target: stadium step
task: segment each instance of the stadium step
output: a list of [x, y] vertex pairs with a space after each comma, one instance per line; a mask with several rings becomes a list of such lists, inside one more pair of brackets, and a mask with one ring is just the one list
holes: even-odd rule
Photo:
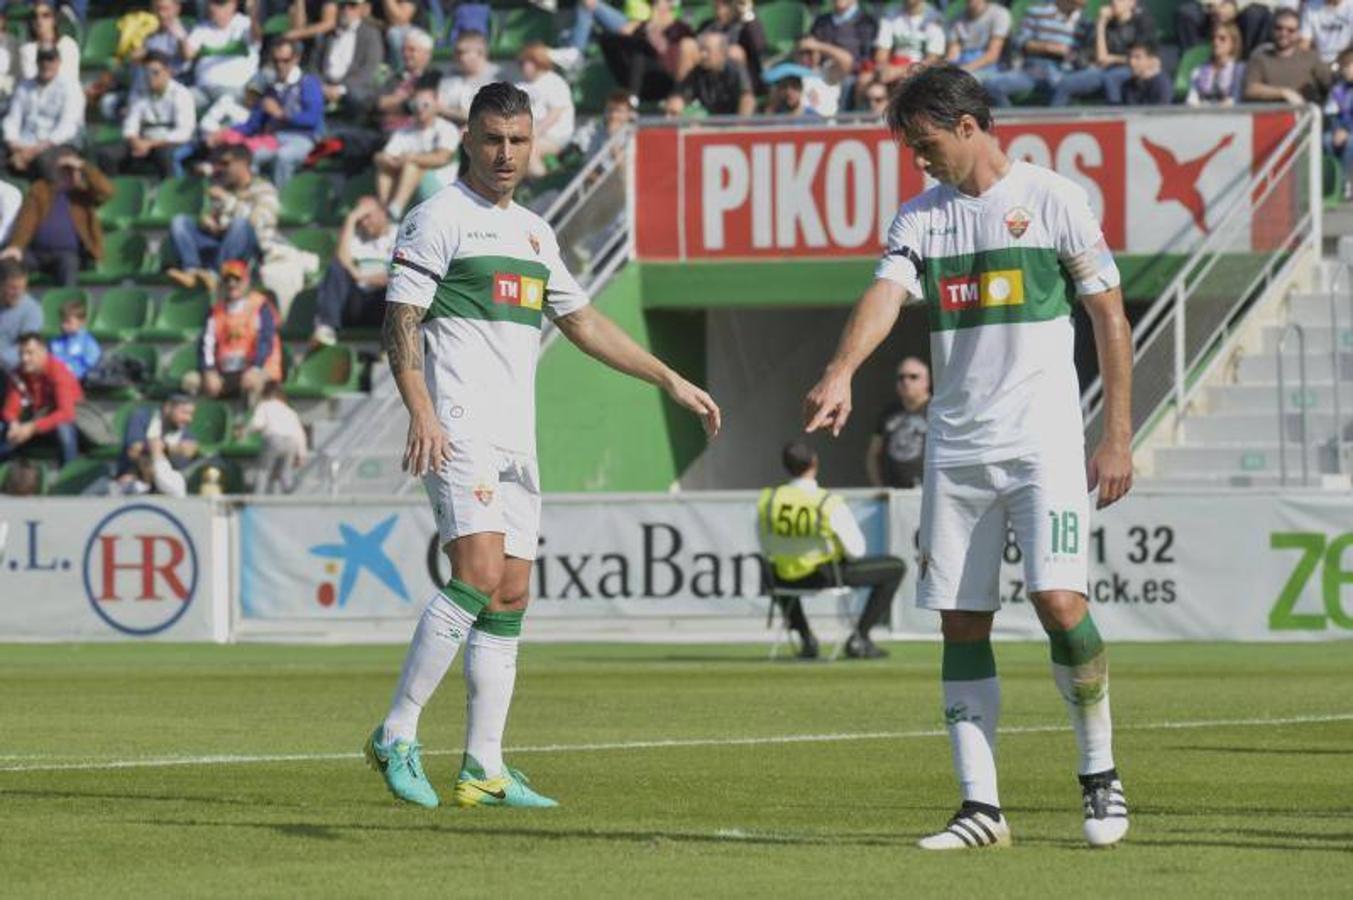
[[[1287, 298], [1288, 320], [1297, 322], [1305, 326], [1311, 325], [1329, 327], [1331, 323], [1331, 308], [1330, 295], [1326, 293], [1294, 293]], [[1337, 320], [1343, 328], [1353, 327], [1353, 301], [1346, 295], [1336, 299], [1334, 304]]]
[[[1264, 413], [1276, 416], [1278, 399], [1276, 382], [1253, 382], [1249, 383], [1208, 387], [1206, 395], [1208, 408], [1212, 413]], [[1294, 384], [1287, 385], [1287, 403], [1290, 411], [1304, 407], [1313, 412], [1332, 413], [1334, 408], [1334, 382], [1308, 382], [1305, 394]], [[1353, 381], [1346, 381], [1339, 384], [1341, 410], [1345, 415], [1353, 414]]]
[[[1353, 352], [1353, 327], [1343, 326], [1336, 330], [1330, 327], [1327, 320], [1323, 325], [1304, 325], [1303, 330], [1307, 354], [1323, 353], [1327, 354], [1336, 347], [1342, 351]], [[1262, 340], [1263, 352], [1270, 354], [1275, 352], [1285, 330], [1282, 326], [1270, 326], [1263, 329]], [[1298, 346], [1297, 339], [1295, 335], [1288, 339], [1284, 354], [1294, 360], [1298, 357]]]
[[[1229, 445], [1182, 445], [1159, 448], [1155, 452], [1155, 474], [1159, 477], [1197, 477], [1201, 475], [1278, 475], [1281, 469], [1278, 443], [1251, 441]], [[1311, 474], [1336, 471], [1333, 447], [1326, 446], [1309, 446], [1307, 450], [1307, 460]], [[1290, 443], [1285, 450], [1289, 479], [1300, 477], [1302, 447]]]
[[[1277, 383], [1277, 361], [1274, 353], [1258, 353], [1244, 356], [1239, 362], [1238, 383]], [[1308, 351], [1307, 364], [1307, 384], [1331, 382], [1333, 369], [1330, 353], [1312, 353]], [[1353, 352], [1340, 352], [1339, 357], [1340, 381], [1353, 381]], [[1286, 355], [1284, 363], [1284, 374], [1286, 382], [1295, 388], [1298, 381], [1298, 364], [1295, 354]]]
[[[1216, 444], [1236, 445], [1257, 441], [1278, 442], [1278, 418], [1275, 410], [1271, 413], [1232, 413], [1192, 416], [1185, 419], [1183, 427], [1184, 440], [1189, 445]], [[1334, 438], [1336, 428], [1333, 414], [1306, 410], [1309, 443], [1323, 443]], [[1302, 425], [1301, 411], [1293, 411], [1289, 408], [1285, 414], [1285, 432], [1288, 441], [1300, 441]]]

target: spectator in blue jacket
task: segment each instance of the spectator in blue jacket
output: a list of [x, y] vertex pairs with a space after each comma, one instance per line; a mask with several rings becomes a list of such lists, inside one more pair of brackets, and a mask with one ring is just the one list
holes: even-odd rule
[[283, 37], [273, 44], [270, 55], [277, 75], [265, 95], [253, 109], [247, 121], [231, 130], [238, 136], [247, 137], [270, 135], [277, 140], [277, 147], [255, 146], [254, 161], [259, 170], [271, 167], [272, 180], [280, 191], [309, 154], [324, 129], [324, 109], [325, 103], [322, 80], [316, 75], [301, 71], [299, 48], [294, 41]]
[[87, 312], [84, 302], [70, 301], [62, 305], [60, 324], [61, 334], [49, 342], [49, 351], [65, 364], [79, 381], [83, 382], [86, 376], [99, 362], [102, 352], [99, 344], [87, 329]]
[[1353, 199], [1353, 48], [1346, 48], [1337, 56], [1338, 79], [1333, 86], [1329, 95], [1325, 110], [1329, 130], [1325, 134], [1326, 149], [1340, 159], [1345, 175], [1343, 200]]

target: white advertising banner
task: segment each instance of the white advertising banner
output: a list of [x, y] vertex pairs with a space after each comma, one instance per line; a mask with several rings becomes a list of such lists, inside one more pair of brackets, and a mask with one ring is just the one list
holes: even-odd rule
[[228, 635], [227, 606], [216, 603], [216, 573], [226, 562], [217, 560], [213, 545], [213, 518], [210, 505], [202, 501], [6, 498], [0, 501], [0, 640], [65, 641], [152, 639], [175, 641], [224, 641]]

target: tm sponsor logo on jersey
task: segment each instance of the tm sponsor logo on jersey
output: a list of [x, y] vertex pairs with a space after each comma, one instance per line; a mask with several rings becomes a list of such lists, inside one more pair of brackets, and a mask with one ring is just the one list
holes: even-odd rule
[[939, 279], [940, 309], [945, 312], [958, 312], [970, 309], [1023, 305], [1024, 301], [1022, 271], [1017, 269], [988, 271], [975, 275], [964, 275]]
[[492, 298], [494, 303], [528, 308], [538, 310], [542, 308], [546, 282], [542, 279], [510, 273], [495, 272], [493, 278], [493, 291]]

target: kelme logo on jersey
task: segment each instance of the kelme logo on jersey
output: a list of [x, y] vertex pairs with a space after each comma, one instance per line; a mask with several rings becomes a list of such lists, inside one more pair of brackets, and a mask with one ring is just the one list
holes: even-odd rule
[[494, 303], [540, 310], [543, 304], [545, 285], [544, 280], [512, 273], [495, 272], [493, 276], [493, 288], [492, 299]]
[[1020, 305], [1024, 304], [1023, 273], [1018, 268], [945, 278], [939, 280], [940, 307], [943, 312], [957, 312], [970, 309]]

